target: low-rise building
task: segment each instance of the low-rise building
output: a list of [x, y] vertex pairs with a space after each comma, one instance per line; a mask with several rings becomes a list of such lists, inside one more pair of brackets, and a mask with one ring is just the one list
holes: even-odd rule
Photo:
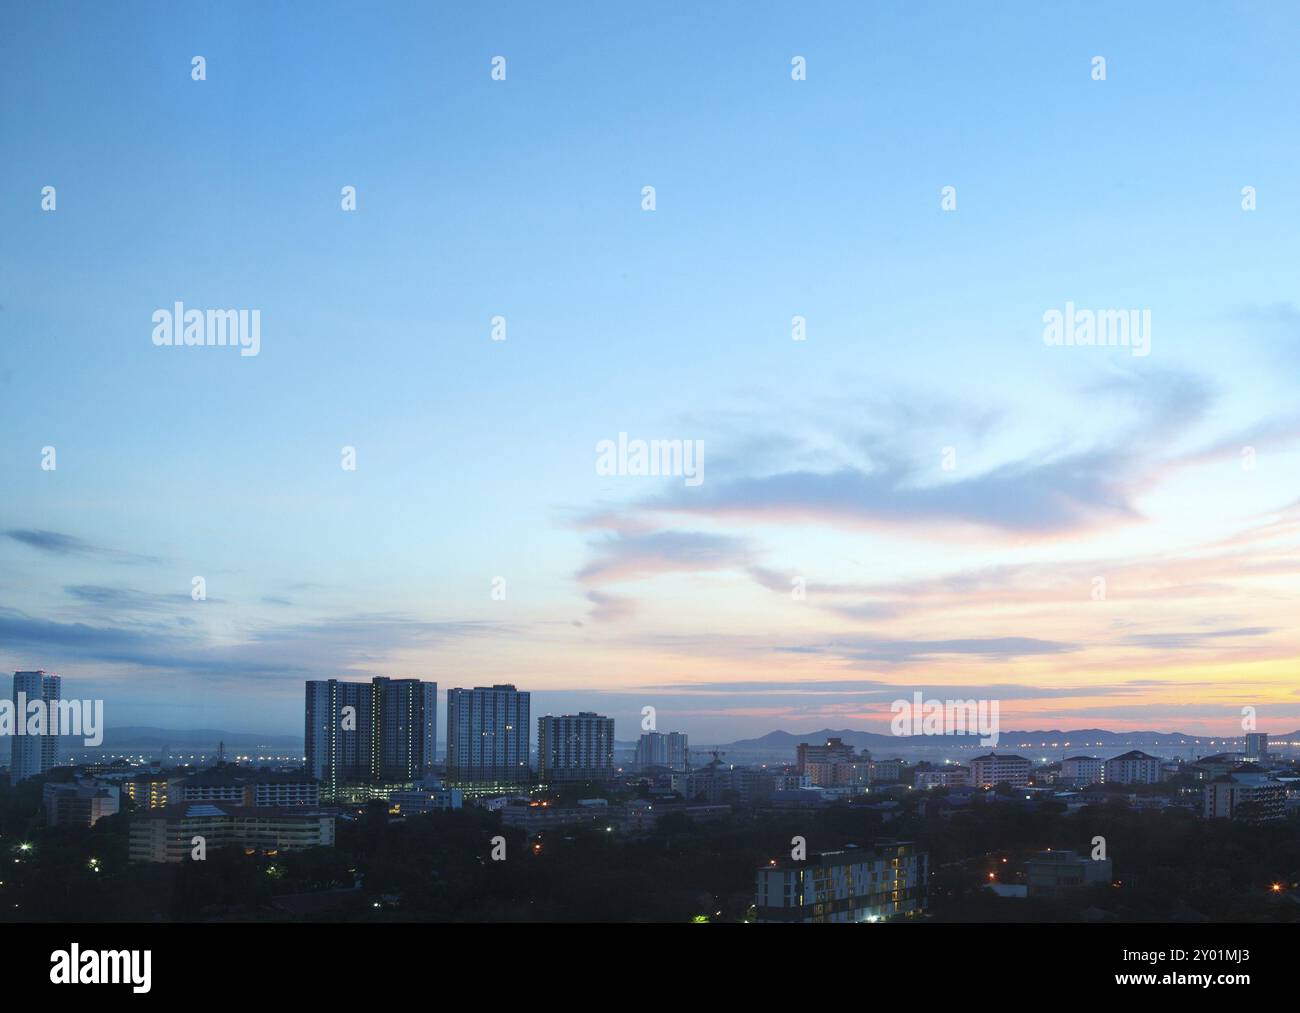
[[1070, 850], [1048, 850], [1025, 861], [1025, 872], [1028, 897], [1057, 896], [1069, 891], [1100, 883], [1110, 883], [1112, 878], [1112, 863], [1110, 859], [1093, 859]]
[[178, 803], [134, 815], [129, 832], [129, 856], [132, 861], [179, 862], [191, 857], [195, 837], [201, 837], [207, 850], [225, 847], [239, 847], [248, 852], [274, 852], [334, 845], [336, 813], [306, 806], [272, 807], [243, 806], [229, 802]]
[[421, 814], [463, 808], [463, 794], [460, 789], [446, 788], [431, 788], [408, 791], [391, 792], [388, 799], [390, 813], [397, 815]]
[[166, 806], [172, 801], [171, 797], [183, 779], [158, 769], [138, 771], [132, 776], [120, 781], [121, 792], [131, 799], [136, 808], [156, 808]]
[[948, 788], [969, 786], [971, 779], [971, 773], [969, 768], [959, 767], [945, 767], [940, 769], [927, 771], [917, 771], [914, 775], [914, 787], [921, 791], [941, 787]]
[[787, 922], [808, 923], [877, 921], [920, 914], [925, 908], [928, 877], [928, 854], [909, 842], [895, 842], [867, 848], [853, 848], [811, 855], [805, 860], [779, 859], [758, 870], [756, 878], [755, 920], [759, 922]]
[[1162, 760], [1139, 750], [1132, 750], [1105, 761], [1104, 782], [1110, 784], [1159, 784], [1162, 778]]
[[320, 787], [317, 781], [304, 771], [277, 771], [239, 767], [231, 764], [220, 764], [185, 777], [169, 787], [169, 803], [192, 802], [230, 802], [238, 805], [276, 807], [300, 805], [315, 807], [320, 806]]
[[101, 818], [118, 813], [120, 804], [119, 786], [93, 778], [78, 778], [67, 782], [47, 782], [43, 787], [43, 801], [48, 825], [91, 827]]
[[1251, 823], [1264, 823], [1284, 819], [1286, 815], [1286, 785], [1275, 778], [1261, 773], [1234, 773], [1221, 776], [1207, 782], [1204, 788], [1203, 816], [1208, 819], [1221, 818], [1236, 819]]
[[1079, 755], [1062, 760], [1059, 781], [1079, 786], [1086, 786], [1103, 782], [1105, 778], [1105, 761], [1101, 758]]

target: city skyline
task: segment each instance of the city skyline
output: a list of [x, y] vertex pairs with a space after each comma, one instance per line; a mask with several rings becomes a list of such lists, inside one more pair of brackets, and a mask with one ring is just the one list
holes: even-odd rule
[[[999, 700], [1004, 728], [1099, 727], [1240, 736], [1243, 706], [1277, 732], [1300, 728], [1295, 601], [1300, 584], [1300, 416], [1292, 396], [1300, 343], [1297, 154], [1275, 99], [1300, 85], [1294, 18], [1266, 7], [1216, 27], [1153, 10], [1061, 11], [1033, 24], [1009, 10], [844, 10], [833, 20], [727, 3], [710, 16], [655, 10], [648, 35], [637, 12], [592, 10], [582, 40], [546, 10], [434, 14], [417, 4], [307, 19], [288, 9], [83, 9], [75, 20], [36, 7], [6, 16], [0, 88], [33, 97], [7, 110], [12, 157], [0, 163], [0, 387], [6, 423], [0, 442], [0, 669], [52, 671], [106, 702], [109, 726], [227, 727], [269, 734], [299, 727], [305, 680], [425, 679], [447, 687], [512, 683], [534, 694], [534, 714], [596, 711], [634, 729], [645, 706], [700, 743], [833, 727], [888, 731], [891, 702], [914, 694]], [[154, 343], [154, 313], [177, 305], [260, 312], [258, 354]], [[599, 447], [625, 438], [699, 446], [700, 478], [609, 473]], [[1145, 346], [1071, 347], [1046, 343], [1044, 328], [1085, 311], [1138, 313]]]

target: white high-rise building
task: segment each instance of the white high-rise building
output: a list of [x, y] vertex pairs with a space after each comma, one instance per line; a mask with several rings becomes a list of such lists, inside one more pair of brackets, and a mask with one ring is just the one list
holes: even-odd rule
[[650, 732], [641, 735], [636, 748], [635, 764], [639, 770], [653, 766], [662, 766], [674, 771], [686, 771], [689, 766], [689, 756], [688, 737], [685, 733], [673, 732], [666, 733]]
[[[15, 783], [46, 773], [57, 764], [59, 736], [52, 731], [36, 735], [16, 735], [11, 736], [11, 780]], [[13, 682], [13, 698], [16, 722], [26, 722], [28, 714], [27, 707], [33, 701], [43, 701], [48, 706], [61, 698], [61, 677], [39, 671], [15, 671]], [[55, 719], [52, 709], [47, 709], [47, 725]]]

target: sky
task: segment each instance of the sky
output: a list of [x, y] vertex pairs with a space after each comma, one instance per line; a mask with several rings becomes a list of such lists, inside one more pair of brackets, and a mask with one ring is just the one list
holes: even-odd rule
[[[1243, 706], [1275, 734], [1300, 727], [1300, 406], [1294, 395], [1300, 356], [1300, 137], [1294, 129], [1300, 26], [1288, 4], [718, 4], [14, 4], [0, 14], [0, 667], [61, 673], [66, 696], [103, 697], [107, 724], [301, 734], [304, 679], [419, 676], [449, 687], [511, 682], [534, 693], [533, 713], [605, 712], [629, 740], [651, 706], [658, 726], [706, 742], [828, 727], [886, 731], [896, 698], [998, 699], [1003, 729], [1097, 727], [1240, 735]], [[154, 344], [156, 310], [258, 309], [259, 351]], [[1149, 311], [1149, 348], [1047, 344], [1044, 321], [1068, 309]], [[598, 444], [626, 439], [701, 441], [704, 479], [601, 472]]]

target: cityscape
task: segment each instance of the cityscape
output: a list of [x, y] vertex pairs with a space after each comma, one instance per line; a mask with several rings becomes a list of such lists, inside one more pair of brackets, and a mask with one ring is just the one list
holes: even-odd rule
[[[0, 780], [0, 843], [16, 856], [2, 895], [4, 920], [121, 918], [121, 902], [99, 910], [93, 904], [147, 875], [153, 906], [132, 902], [137, 917], [278, 920], [580, 919], [839, 923], [901, 920], [1096, 921], [1201, 918], [1300, 921], [1300, 733], [1249, 732], [1224, 740], [1167, 736], [1176, 757], [1120, 747], [1125, 737], [1099, 731], [1030, 744], [1030, 755], [980, 744], [979, 732], [937, 745], [923, 734], [896, 737], [893, 751], [854, 746], [870, 732], [809, 737], [783, 757], [781, 744], [748, 745], [771, 756], [734, 763], [723, 747], [692, 748], [687, 732], [650, 730], [620, 741], [614, 718], [586, 711], [532, 719], [531, 694], [510, 684], [447, 689], [441, 725], [438, 683], [418, 679], [310, 680], [304, 684], [303, 753], [293, 756], [228, 754], [224, 740], [202, 755], [89, 749], [59, 734], [82, 701], [64, 698], [65, 678], [42, 670], [13, 673], [13, 715], [45, 708], [66, 723], [13, 736], [11, 762]], [[96, 887], [79, 900], [50, 906], [51, 878], [77, 864]], [[663, 849], [675, 871], [662, 870], [658, 908], [639, 900], [647, 848]], [[409, 869], [392, 852], [422, 846], [447, 860], [447, 867]], [[472, 865], [483, 896], [461, 896], [445, 878]], [[599, 883], [567, 883], [573, 907], [542, 906], [566, 876]], [[1233, 859], [1192, 847], [1194, 839], [1218, 843]]]
[[[1138, 985], [1208, 989], [1291, 982], [1288, 930], [1300, 922], [1300, 138], [1287, 111], [1300, 88], [1300, 16], [1280, 0], [1024, 2], [436, 0], [3, 0], [0, 13], [0, 902], [7, 995], [80, 984], [183, 1002], [368, 1002], [423, 978], [498, 983], [503, 962], [620, 997], [662, 982], [663, 933], [743, 934], [744, 971], [717, 980], [760, 987], [779, 966], [871, 988], [1017, 987], [1051, 997]], [[837, 959], [866, 931], [873, 960]], [[795, 948], [820, 923], [831, 947]]]

